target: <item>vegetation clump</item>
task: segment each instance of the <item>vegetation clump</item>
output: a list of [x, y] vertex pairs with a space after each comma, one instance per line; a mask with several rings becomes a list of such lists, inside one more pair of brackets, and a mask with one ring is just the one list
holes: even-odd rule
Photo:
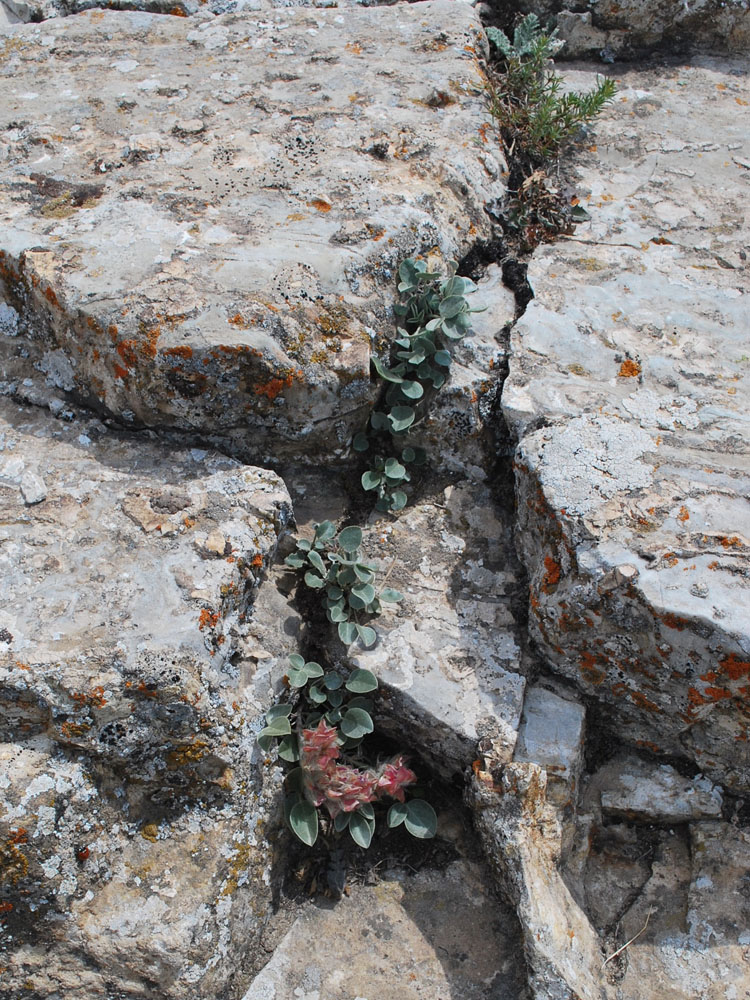
[[406, 444], [406, 439], [421, 416], [425, 413], [429, 400], [448, 378], [454, 344], [462, 339], [471, 328], [471, 309], [465, 296], [477, 288], [471, 279], [456, 275], [457, 264], [451, 261], [447, 278], [428, 270], [425, 261], [409, 258], [400, 264], [398, 289], [402, 299], [393, 308], [401, 324], [398, 328], [389, 365], [373, 357], [372, 363], [376, 373], [385, 383], [380, 403], [371, 413], [366, 430], [356, 435], [352, 443], [354, 451], [372, 454], [371, 466], [361, 476], [361, 487], [376, 494], [375, 509], [381, 511], [398, 511], [407, 504], [407, 495], [402, 487], [412, 479], [407, 467], [425, 464], [426, 454], [422, 448]]
[[509, 235], [522, 253], [529, 253], [538, 243], [574, 229], [574, 223], [589, 218], [584, 209], [566, 199], [549, 181], [548, 170], [570, 144], [585, 135], [585, 126], [594, 120], [614, 97], [616, 88], [613, 79], [603, 78], [594, 89], [586, 93], [563, 92], [563, 78], [554, 70], [553, 59], [564, 43], [557, 35], [557, 29], [544, 30], [536, 14], [528, 14], [515, 28], [512, 40], [496, 26], [486, 28], [496, 65], [488, 90], [491, 114], [499, 129], [509, 161], [509, 193], [502, 220]]
[[336, 670], [326, 670], [318, 663], [294, 654], [289, 659], [288, 683], [293, 699], [268, 710], [265, 727], [257, 739], [262, 749], [269, 749], [277, 740], [279, 758], [294, 766], [285, 778], [284, 816], [291, 830], [306, 845], [313, 846], [322, 827], [325, 836], [336, 836], [347, 830], [357, 846], [368, 848], [376, 827], [376, 808], [386, 799], [394, 800], [384, 815], [389, 828], [402, 824], [415, 837], [424, 839], [434, 837], [438, 820], [432, 806], [420, 797], [406, 801], [406, 789], [418, 781], [402, 753], [375, 764], [369, 763], [362, 750], [363, 740], [374, 731], [371, 694], [379, 687], [376, 677], [369, 670], [355, 669], [346, 678]]

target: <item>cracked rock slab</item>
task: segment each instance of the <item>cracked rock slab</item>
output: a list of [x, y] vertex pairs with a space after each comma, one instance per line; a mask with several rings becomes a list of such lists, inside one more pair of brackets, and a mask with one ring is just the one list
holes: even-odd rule
[[[57, 421], [44, 412], [0, 399], [0, 490], [4, 515], [0, 535], [0, 689], [3, 707], [2, 733], [11, 740], [42, 733], [69, 748], [129, 771], [132, 787], [164, 788], [167, 795], [195, 782], [220, 782], [228, 763], [222, 752], [220, 691], [233, 682], [235, 655], [255, 588], [292, 511], [288, 495], [278, 476], [202, 450], [171, 450], [167, 467], [164, 449], [144, 439], [111, 434], [98, 420]], [[45, 496], [27, 497], [30, 470], [45, 483]]]
[[67, 388], [133, 423], [194, 429], [229, 437], [245, 455], [334, 453], [344, 447], [374, 398], [368, 363], [372, 346], [392, 334], [396, 268], [405, 257], [438, 248], [444, 257], [459, 258], [490, 229], [483, 205], [503, 192], [500, 148], [483, 140], [487, 117], [480, 60], [487, 42], [470, 5], [436, 1], [371, 8], [264, 8], [235, 15], [176, 18], [141, 13], [93, 11], [42, 23], [8, 26], [0, 44], [0, 85], [4, 94], [0, 134], [0, 277], [35, 341], [40, 361], [57, 354], [67, 365]]
[[[574, 237], [537, 250], [528, 271], [535, 297], [512, 331], [510, 373], [502, 394], [504, 415], [517, 438], [518, 542], [531, 584], [530, 632], [550, 663], [615, 715], [620, 736], [652, 752], [687, 755], [709, 776], [740, 790], [748, 788], [748, 680], [750, 676], [750, 453], [747, 329], [750, 324], [747, 253], [750, 237], [745, 210], [750, 173], [741, 163], [749, 153], [740, 109], [750, 100], [745, 61], [704, 59], [658, 74], [635, 70], [622, 79], [615, 102], [597, 124], [596, 149], [578, 156], [577, 179], [592, 221], [579, 226]], [[571, 70], [569, 84], [583, 90], [592, 82], [591, 74]]]
[[[518, 925], [511, 911], [491, 896], [482, 867], [462, 859], [441, 872], [426, 870], [413, 874], [387, 871], [375, 885], [354, 885], [349, 894], [334, 905], [324, 902], [306, 905], [268, 963], [245, 994], [243, 1000], [286, 1000], [295, 996], [307, 1000], [437, 1000], [454, 995], [465, 1000], [503, 1000], [520, 995], [524, 984], [524, 967], [519, 955]], [[475, 947], [481, 939], [481, 952]]]
[[388, 715], [382, 722], [398, 737], [408, 729], [412, 743], [447, 777], [464, 770], [474, 759], [478, 739], [491, 735], [511, 759], [515, 744], [525, 688], [519, 631], [509, 607], [519, 587], [518, 566], [512, 551], [510, 525], [497, 513], [489, 490], [482, 484], [462, 483], [404, 510], [396, 521], [378, 519], [369, 530], [366, 543], [368, 553], [381, 566], [382, 578], [406, 596], [400, 605], [384, 605], [383, 613], [372, 622], [379, 639], [370, 651], [351, 646], [348, 657], [353, 666], [373, 671], [381, 681]]

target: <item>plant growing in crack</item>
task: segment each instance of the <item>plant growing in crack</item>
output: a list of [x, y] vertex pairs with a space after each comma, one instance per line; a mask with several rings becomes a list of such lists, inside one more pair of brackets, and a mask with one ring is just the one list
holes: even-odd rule
[[451, 261], [447, 278], [428, 270], [425, 261], [408, 258], [400, 264], [398, 289], [402, 300], [393, 307], [400, 323], [388, 366], [373, 356], [372, 363], [376, 373], [385, 384], [380, 403], [371, 413], [366, 430], [357, 434], [351, 443], [355, 451], [372, 453], [371, 465], [360, 478], [363, 488], [376, 494], [376, 510], [398, 511], [407, 504], [407, 495], [402, 487], [412, 479], [407, 466], [421, 466], [426, 460], [424, 449], [405, 444], [406, 437], [426, 411], [429, 401], [448, 378], [454, 344], [462, 339], [471, 328], [471, 314], [481, 310], [471, 309], [465, 296], [477, 288], [471, 280], [456, 274], [457, 264]]
[[530, 13], [516, 26], [512, 40], [495, 26], [486, 28], [497, 67], [488, 86], [489, 110], [499, 129], [510, 163], [510, 195], [504, 208], [502, 222], [522, 253], [528, 253], [541, 241], [553, 239], [560, 233], [573, 231], [575, 222], [584, 221], [589, 215], [576, 203], [569, 203], [559, 191], [551, 189], [546, 170], [571, 143], [584, 134], [584, 127], [596, 118], [613, 98], [616, 88], [613, 79], [604, 78], [588, 93], [563, 92], [563, 78], [554, 71], [552, 60], [564, 43], [557, 35], [557, 30], [544, 31], [537, 16]]
[[406, 789], [418, 780], [402, 753], [373, 765], [368, 763], [362, 749], [363, 740], [374, 731], [372, 694], [377, 690], [378, 681], [369, 670], [356, 669], [346, 677], [335, 670], [326, 670], [318, 663], [294, 654], [289, 659], [288, 683], [293, 699], [268, 710], [265, 729], [257, 737], [261, 749], [269, 749], [277, 740], [279, 758], [294, 766], [285, 777], [284, 817], [293, 832], [305, 845], [313, 846], [322, 828], [325, 837], [335, 837], [347, 830], [356, 844], [364, 848], [369, 846], [375, 830], [377, 817], [376, 809], [387, 799], [394, 799], [384, 818], [390, 828], [404, 824], [409, 833], [418, 838], [432, 838], [436, 832], [437, 818], [431, 805], [419, 797], [406, 802]]
[[363, 531], [357, 526], [345, 527], [337, 536], [335, 525], [328, 520], [315, 525], [312, 540], [300, 539], [294, 552], [286, 558], [285, 564], [300, 573], [306, 588], [321, 592], [322, 603], [329, 621], [336, 625], [339, 638], [347, 645], [357, 640], [367, 649], [377, 640], [375, 630], [364, 621], [380, 614], [384, 603], [397, 603], [404, 599], [402, 593], [387, 587], [375, 588], [376, 566], [365, 560], [361, 548]]

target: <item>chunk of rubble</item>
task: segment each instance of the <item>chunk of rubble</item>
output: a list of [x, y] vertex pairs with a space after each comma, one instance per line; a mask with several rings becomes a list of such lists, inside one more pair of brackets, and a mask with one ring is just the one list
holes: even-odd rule
[[722, 811], [722, 792], [710, 780], [700, 775], [691, 780], [682, 776], [669, 764], [656, 765], [633, 757], [624, 760], [607, 764], [593, 778], [594, 783], [601, 788], [601, 810], [605, 814], [639, 822], [671, 824], [699, 819], [720, 818]]
[[[537, 13], [543, 23], [553, 19], [565, 44], [561, 58], [591, 57], [606, 62], [614, 62], [616, 57], [631, 58], [654, 48], [671, 52], [707, 51], [741, 53], [747, 51], [750, 41], [750, 11], [744, 0], [693, 0], [689, 3], [653, 3], [648, 0], [520, 0], [515, 9]], [[486, 0], [491, 11], [495, 5], [494, 0]]]
[[638, 996], [645, 982], [651, 984], [649, 995], [662, 1000], [675, 1000], [684, 996], [704, 997], [708, 1000], [737, 1000], [750, 991], [750, 975], [748, 962], [750, 909], [747, 900], [747, 874], [750, 869], [750, 839], [746, 831], [720, 821], [705, 821], [691, 824], [689, 838], [683, 841], [677, 831], [667, 836], [654, 861], [652, 877], [621, 921], [618, 943], [635, 938], [622, 955], [620, 987], [624, 996]]
[[[750, 640], [750, 435], [746, 340], [750, 317], [743, 249], [750, 239], [746, 213], [747, 173], [732, 157], [744, 155], [748, 140], [738, 109], [750, 100], [745, 61], [704, 59], [656, 78], [646, 71], [627, 75], [616, 101], [597, 123], [597, 149], [578, 158], [578, 183], [591, 216], [570, 239], [537, 249], [528, 270], [535, 297], [512, 331], [510, 371], [501, 397], [505, 416], [517, 442], [518, 545], [530, 579], [530, 633], [546, 659], [603, 708], [623, 739], [650, 752], [691, 757], [703, 773], [739, 791], [750, 789], [750, 718], [747, 711]], [[580, 90], [593, 81], [593, 75], [571, 71], [569, 83]]]

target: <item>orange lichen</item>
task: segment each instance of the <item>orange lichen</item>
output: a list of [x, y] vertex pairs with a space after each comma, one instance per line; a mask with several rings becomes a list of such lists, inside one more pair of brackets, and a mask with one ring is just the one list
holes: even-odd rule
[[318, 211], [322, 213], [327, 213], [331, 210], [332, 206], [328, 201], [320, 198], [316, 198], [307, 203], [309, 207], [313, 207]]
[[750, 660], [739, 660], [737, 654], [733, 653], [723, 657], [720, 661], [720, 667], [722, 672], [727, 675], [730, 680], [736, 681], [746, 677], [750, 677]]
[[683, 523], [689, 520], [690, 516], [689, 511], [686, 506], [682, 505], [678, 514], [677, 517], [678, 520]]
[[723, 537], [719, 539], [720, 543], [723, 548], [727, 549], [731, 547], [740, 548], [743, 546], [739, 537], [735, 535], [731, 537]]
[[631, 359], [626, 359], [622, 363], [618, 373], [619, 377], [633, 377], [638, 376], [641, 372], [641, 367], [639, 363]]
[[218, 622], [220, 617], [219, 613], [212, 612], [208, 609], [205, 608], [201, 610], [199, 617], [199, 627], [201, 631], [207, 628], [215, 628]]
[[545, 593], [550, 593], [551, 588], [558, 584], [561, 576], [561, 567], [559, 563], [550, 556], [546, 556], [544, 560], [546, 571], [543, 579], [542, 588]]
[[262, 556], [258, 552], [251, 561], [251, 565], [256, 568], [260, 568], [263, 564], [263, 560]]
[[52, 306], [59, 308], [59, 303], [56, 295], [51, 286], [48, 286], [45, 291], [45, 296]]
[[136, 342], [133, 340], [124, 340], [117, 344], [116, 349], [120, 357], [129, 368], [137, 365]]
[[246, 328], [248, 324], [242, 314], [238, 312], [233, 316], [228, 319], [228, 324], [239, 327]]
[[636, 691], [629, 691], [628, 694], [631, 699], [636, 706], [645, 710], [656, 713], [660, 713], [662, 709], [640, 692]]
[[181, 358], [184, 360], [188, 360], [192, 358], [193, 354], [193, 349], [187, 345], [181, 345], [170, 348], [168, 348], [162, 351], [163, 356], [172, 356]]
[[114, 365], [114, 370], [116, 377], [126, 381], [128, 378], [129, 373], [127, 369], [116, 363]]

